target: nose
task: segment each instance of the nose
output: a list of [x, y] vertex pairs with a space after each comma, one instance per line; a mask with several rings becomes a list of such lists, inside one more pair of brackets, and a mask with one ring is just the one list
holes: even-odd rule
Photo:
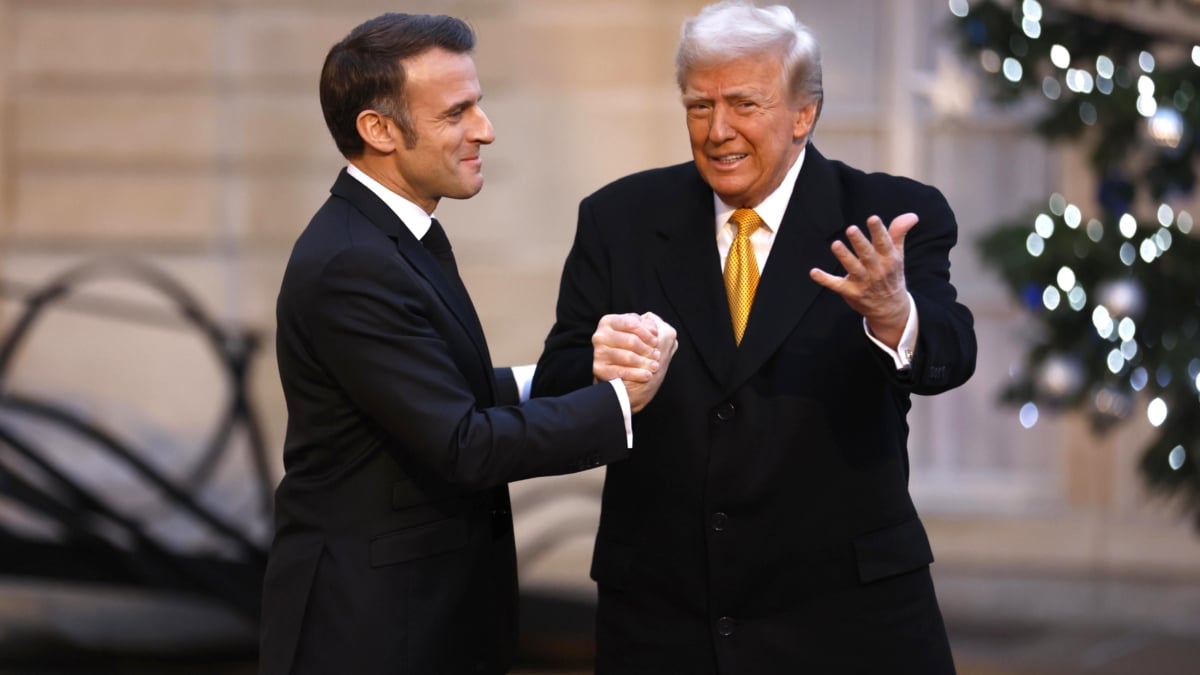
[[490, 144], [495, 140], [494, 129], [489, 119], [481, 107], [476, 106], [474, 109], [477, 113], [477, 117], [472, 126], [471, 140], [482, 145]]
[[718, 144], [731, 139], [736, 135], [736, 131], [728, 122], [729, 113], [724, 105], [715, 105], [710, 116], [708, 137], [709, 141], [715, 144]]

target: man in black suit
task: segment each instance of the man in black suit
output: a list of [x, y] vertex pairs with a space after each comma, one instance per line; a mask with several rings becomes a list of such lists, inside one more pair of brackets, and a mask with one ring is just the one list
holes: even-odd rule
[[785, 7], [723, 1], [686, 22], [676, 58], [694, 161], [621, 178], [581, 201], [576, 237], [563, 273], [556, 319], [535, 375], [534, 395], [567, 391], [592, 381], [594, 358], [609, 375], [642, 365], [648, 345], [622, 331], [633, 323], [613, 313], [650, 310], [678, 329], [679, 350], [655, 400], [634, 418], [635, 456], [608, 467], [591, 573], [599, 590], [597, 621], [597, 675], [953, 674], [954, 666], [930, 575], [931, 546], [908, 493], [907, 414], [912, 394], [934, 395], [964, 383], [974, 370], [976, 350], [972, 318], [949, 281], [949, 252], [957, 238], [954, 216], [938, 190], [904, 178], [865, 173], [822, 156], [809, 141], [822, 104], [820, 58], [814, 37]]
[[521, 403], [517, 378], [511, 370], [494, 370], [473, 305], [456, 271], [446, 236], [432, 215], [441, 198], [470, 198], [482, 187], [480, 148], [493, 140], [493, 130], [480, 105], [480, 88], [471, 54], [475, 36], [464, 22], [450, 17], [387, 14], [362, 24], [330, 50], [322, 72], [319, 93], [328, 127], [349, 165], [336, 179], [330, 196], [297, 240], [284, 276], [277, 306], [279, 369], [289, 413], [284, 457], [285, 475], [276, 494], [276, 529], [263, 590], [260, 672], [266, 674], [364, 675], [505, 673], [516, 645], [516, 568], [507, 481], [577, 471], [627, 457], [631, 414], [643, 408], [661, 381], [674, 344], [674, 330], [650, 317], [626, 317], [644, 339], [663, 347], [661, 363], [628, 375], [630, 381], [588, 382], [566, 395]]

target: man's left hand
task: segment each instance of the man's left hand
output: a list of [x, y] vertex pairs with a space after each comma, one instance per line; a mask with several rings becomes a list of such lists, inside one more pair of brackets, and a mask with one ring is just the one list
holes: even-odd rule
[[856, 226], [849, 227], [846, 232], [853, 251], [839, 240], [830, 245], [832, 252], [848, 273], [844, 276], [835, 276], [817, 268], [810, 270], [810, 276], [816, 283], [841, 295], [852, 309], [864, 316], [871, 331], [880, 341], [894, 347], [902, 335], [910, 310], [904, 271], [904, 241], [907, 234], [918, 222], [917, 214], [905, 213], [896, 217], [886, 229], [878, 216], [871, 216], [867, 221], [870, 239]]

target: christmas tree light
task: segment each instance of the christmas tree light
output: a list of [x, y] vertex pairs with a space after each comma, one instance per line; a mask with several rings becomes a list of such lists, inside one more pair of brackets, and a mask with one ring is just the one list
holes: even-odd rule
[[[1200, 129], [1200, 45], [1115, 18], [1120, 13], [1087, 13], [1088, 4], [1072, 3], [1073, 9], [1035, 0], [1013, 2], [950, 0], [951, 21], [968, 62], [979, 64], [993, 99], [1002, 104], [1033, 98], [1041, 103], [1035, 131], [1048, 141], [1068, 141], [1085, 145], [1096, 176], [1096, 214], [1055, 194], [1024, 218], [998, 225], [978, 244], [984, 261], [998, 271], [1012, 295], [1024, 305], [1038, 323], [1024, 356], [1025, 363], [1001, 396], [1019, 408], [1018, 419], [1026, 429], [1035, 425], [1043, 412], [1068, 409], [1086, 412], [1094, 431], [1101, 432], [1140, 413], [1155, 434], [1140, 458], [1142, 473], [1152, 488], [1179, 498], [1200, 528], [1200, 299], [1200, 241], [1193, 234], [1193, 215], [1179, 205], [1194, 193], [1200, 144], [1195, 130]], [[1198, 12], [1195, 2], [1157, 0], [1181, 12]]]

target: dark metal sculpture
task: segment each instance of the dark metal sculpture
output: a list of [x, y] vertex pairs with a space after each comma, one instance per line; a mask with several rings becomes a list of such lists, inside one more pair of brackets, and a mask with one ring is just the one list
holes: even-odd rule
[[[259, 421], [247, 393], [248, 368], [259, 344], [259, 336], [250, 329], [221, 327], [179, 282], [152, 266], [131, 259], [110, 259], [86, 263], [71, 269], [41, 287], [24, 292], [10, 283], [0, 287], [6, 295], [19, 295], [24, 304], [7, 335], [0, 342], [0, 496], [54, 525], [55, 538], [35, 538], [0, 524], [0, 575], [185, 592], [203, 595], [225, 605], [253, 623], [257, 622], [260, 584], [266, 561], [265, 547], [240, 526], [204, 506], [196, 496], [212, 477], [216, 466], [236, 448], [231, 441], [239, 430], [246, 433], [259, 511], [264, 519], [270, 519], [272, 485]], [[60, 303], [64, 309], [95, 314], [111, 319], [184, 328], [202, 334], [223, 369], [229, 389], [221, 417], [199, 456], [181, 481], [165, 475], [144, 459], [154, 448], [138, 448], [59, 403], [31, 398], [13, 390], [10, 375], [14, 359], [45, 310]], [[14, 420], [33, 420], [82, 441], [131, 472], [176, 509], [203, 525], [213, 540], [219, 542], [220, 554], [180, 553], [156, 537], [134, 514], [123, 513], [111, 497], [79, 482], [52, 461], [45, 439], [28, 437]], [[170, 302], [171, 311], [124, 301], [80, 297], [77, 291], [88, 282], [122, 279], [145, 285]]]

